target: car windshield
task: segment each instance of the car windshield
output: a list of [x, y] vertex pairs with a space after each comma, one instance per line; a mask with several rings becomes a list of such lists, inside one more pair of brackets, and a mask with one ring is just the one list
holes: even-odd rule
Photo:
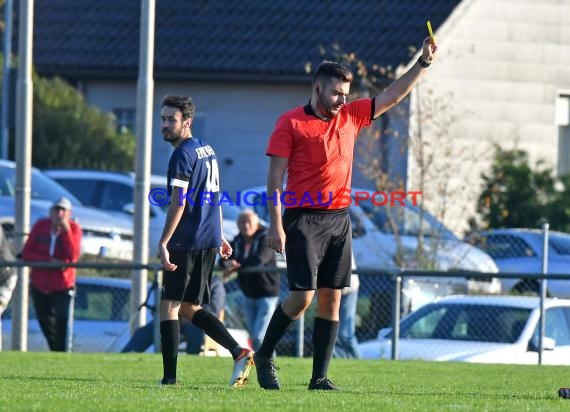
[[495, 305], [469, 304], [431, 304], [425, 306], [401, 322], [400, 339], [433, 339], [504, 343], [513, 343], [517, 341], [531, 313], [530, 309], [515, 307]]
[[94, 284], [86, 283], [87, 284], [78, 283], [75, 302], [75, 320], [82, 320], [109, 321], [129, 321], [129, 304], [130, 289], [115, 286]]
[[490, 235], [475, 236], [473, 239], [475, 245], [483, 250], [487, 253], [494, 259], [523, 258], [533, 257], [537, 256], [529, 243], [521, 237], [515, 235], [505, 234], [488, 234]]
[[562, 255], [570, 255], [570, 237], [555, 235], [551, 235], [548, 240], [551, 247], [555, 250], [557, 254]]
[[358, 204], [379, 229], [386, 233], [392, 233], [396, 232], [403, 236], [419, 236], [421, 231], [424, 236], [430, 236], [443, 239], [456, 240], [456, 236], [426, 211], [421, 212], [421, 208], [410, 206], [396, 206], [390, 207], [375, 205], [370, 199], [365, 200], [359, 200]]
[[[32, 169], [31, 176], [31, 198], [52, 201], [61, 197], [66, 197], [75, 205], [81, 205], [81, 202], [73, 195], [59, 184], [40, 172]], [[0, 167], [0, 195], [15, 197], [16, 179], [16, 169], [11, 167]]]

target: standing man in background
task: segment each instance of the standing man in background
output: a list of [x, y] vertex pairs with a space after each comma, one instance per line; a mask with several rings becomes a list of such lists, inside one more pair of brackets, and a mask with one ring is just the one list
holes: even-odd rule
[[[31, 269], [31, 278], [30, 292], [41, 329], [51, 351], [70, 351], [72, 336], [72, 319], [75, 291], [76, 269], [71, 267], [63, 268], [41, 268], [37, 267]], [[71, 219], [71, 203], [67, 198], [63, 197], [54, 202], [50, 209], [50, 217], [38, 220], [33, 227], [23, 249], [22, 256], [24, 261], [40, 261], [64, 263], [74, 263], [80, 258], [82, 233], [79, 224]]]
[[237, 279], [244, 296], [243, 308], [247, 328], [253, 342], [254, 351], [260, 346], [272, 315], [277, 305], [280, 288], [280, 272], [267, 272], [249, 273], [242, 271], [248, 267], [275, 266], [275, 252], [267, 244], [267, 229], [260, 224], [258, 215], [252, 209], [246, 209], [238, 215], [237, 223], [240, 233], [232, 240], [231, 245], [233, 252], [229, 259], [222, 261], [223, 275], [226, 280], [233, 273], [237, 271], [238, 275]]
[[165, 270], [163, 278], [162, 293], [160, 304], [160, 330], [164, 373], [161, 381], [162, 385], [177, 385], [177, 358], [180, 341], [179, 316], [184, 316], [219, 344], [230, 351], [234, 360], [234, 368], [229, 384], [234, 387], [245, 385], [253, 362], [253, 351], [239, 345], [216, 316], [203, 308], [202, 304], [209, 303], [211, 279], [217, 252], [223, 258], [228, 258], [232, 251], [230, 245], [222, 236], [222, 217], [219, 202], [220, 193], [218, 164], [214, 150], [199, 139], [192, 136], [191, 127], [196, 108], [191, 99], [183, 96], [166, 96], [162, 102], [161, 117], [161, 127], [164, 140], [172, 144], [175, 149], [169, 161], [167, 177], [167, 189], [170, 196], [170, 203], [162, 236], [159, 245], [159, 257]]
[[[351, 227], [346, 197], [351, 188], [354, 142], [361, 129], [371, 125], [373, 121], [407, 96], [430, 64], [437, 50], [436, 40], [425, 38], [422, 53], [417, 62], [403, 75], [394, 81], [376, 97], [347, 102], [353, 75], [349, 69], [335, 62], [322, 62], [313, 76], [311, 99], [306, 106], [293, 109], [280, 117], [270, 138], [266, 153], [270, 158], [267, 182], [267, 197], [269, 201], [270, 223], [268, 238], [269, 246], [279, 253], [286, 252], [288, 281], [291, 294], [275, 309], [263, 342], [254, 357], [259, 385], [265, 389], [281, 389], [272, 354], [278, 342], [291, 324], [303, 314], [316, 294], [317, 298], [317, 312], [314, 323], [313, 338], [314, 349], [312, 375], [308, 386], [309, 390], [337, 390], [327, 374], [339, 326], [339, 308], [342, 288], [350, 285], [352, 244]], [[286, 192], [294, 194], [296, 199], [309, 199], [313, 202], [295, 203], [287, 202], [283, 218], [280, 210], [285, 172], [288, 176]]]

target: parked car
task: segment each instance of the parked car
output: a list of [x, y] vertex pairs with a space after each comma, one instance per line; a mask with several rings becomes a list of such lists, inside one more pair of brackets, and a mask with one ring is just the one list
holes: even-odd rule
[[[430, 303], [403, 318], [400, 324], [399, 359], [419, 359], [435, 361], [453, 361], [483, 363], [522, 364], [538, 364], [540, 302], [538, 297], [522, 296], [450, 296]], [[548, 298], [545, 302], [545, 336], [543, 340], [543, 364], [558, 365], [570, 365], [570, 300]], [[377, 358], [390, 359], [392, 347], [392, 328], [381, 329], [376, 340], [364, 342], [359, 345], [363, 359]]]
[[[131, 260], [133, 253], [133, 237], [132, 226], [124, 219], [118, 218], [104, 212], [83, 206], [81, 202], [73, 194], [37, 169], [32, 167], [31, 174], [30, 213], [30, 228], [39, 218], [49, 217], [49, 210], [54, 200], [64, 196], [68, 198], [72, 204], [72, 218], [79, 222], [82, 228], [83, 235], [82, 246], [82, 254], [99, 255], [103, 254], [108, 257]], [[15, 163], [7, 160], [0, 160], [0, 222], [8, 238], [13, 237], [16, 204], [15, 200], [16, 180], [16, 174]]]
[[[498, 270], [492, 258], [481, 250], [459, 239], [432, 215], [407, 201], [404, 206], [387, 207], [376, 205], [370, 200], [354, 199], [354, 193], [368, 193], [372, 196], [375, 192], [371, 190], [354, 188], [352, 192], [353, 197], [349, 209], [353, 230], [354, 252], [358, 268], [366, 269], [394, 269], [398, 268], [417, 269], [419, 264], [413, 260], [418, 246], [418, 236], [423, 233], [427, 259], [433, 260], [433, 268], [437, 270], [461, 270], [494, 273]], [[262, 219], [268, 220], [268, 212], [265, 200], [265, 185], [242, 190], [241, 194], [250, 193], [245, 199]], [[397, 235], [403, 247], [401, 262], [397, 261]]]
[[[398, 238], [394, 235], [393, 227], [389, 223], [387, 207], [375, 206], [371, 201], [361, 200], [356, 202], [353, 196], [349, 209], [353, 233], [353, 251], [357, 266], [360, 271], [373, 270], [416, 269], [418, 265], [412, 259], [417, 248], [420, 229], [420, 211], [423, 215], [423, 223], [424, 243], [427, 257], [433, 259], [433, 269], [444, 271], [457, 271], [458, 277], [406, 277], [403, 287], [406, 310], [412, 310], [438, 296], [445, 296], [449, 294], [473, 292], [482, 293], [501, 293], [500, 280], [490, 276], [482, 278], [469, 278], [469, 272], [497, 273], [498, 269], [491, 257], [481, 250], [459, 239], [432, 215], [406, 202], [405, 206], [393, 208], [393, 220], [397, 228]], [[266, 202], [266, 186], [258, 186], [242, 190], [242, 206], [252, 207], [262, 219], [269, 220]], [[405, 261], [398, 263], [396, 246], [400, 241]], [[360, 193], [375, 193], [367, 189], [354, 189], [351, 194]], [[392, 286], [386, 285], [389, 294]], [[363, 290], [367, 285], [360, 285]]]
[[[132, 230], [132, 217], [134, 213], [134, 201], [135, 175], [131, 173], [123, 173], [93, 170], [74, 170], [52, 169], [44, 172], [65, 187], [85, 204], [120, 217], [130, 216]], [[168, 205], [166, 194], [166, 176], [152, 175], [150, 179], [149, 208], [150, 212], [149, 219], [149, 253], [152, 257], [157, 253], [158, 245], [164, 226]], [[230, 240], [238, 233], [236, 221], [238, 210], [226, 205], [223, 209], [223, 218], [224, 236]], [[160, 195], [156, 198], [151, 200], [151, 192]]]
[[[118, 352], [123, 348], [130, 338], [130, 323], [134, 317], [129, 305], [131, 289], [131, 281], [126, 279], [95, 277], [78, 277], [74, 313], [73, 336], [73, 352]], [[48, 347], [35, 315], [34, 309], [30, 300], [28, 323], [28, 351], [47, 351]], [[232, 314], [231, 310], [226, 310], [224, 321], [233, 337], [244, 347], [251, 347], [248, 333]], [[11, 307], [9, 306], [2, 316], [2, 347], [6, 349], [11, 347], [11, 332], [12, 328]], [[154, 295], [151, 291], [148, 303], [154, 306]], [[152, 320], [152, 313], [146, 308], [146, 320]], [[227, 350], [218, 352], [224, 356], [231, 356]], [[148, 350], [153, 351], [154, 347]]]
[[[494, 260], [501, 272], [527, 274], [542, 274], [544, 236], [542, 230], [526, 229], [495, 229], [481, 232], [467, 238], [474, 244], [487, 252]], [[548, 241], [548, 273], [557, 274], [570, 274], [570, 234], [550, 230]], [[522, 293], [540, 293], [540, 280], [529, 277], [523, 278], [501, 278], [503, 291]], [[547, 279], [547, 296], [570, 298], [570, 280]]]
[[[357, 225], [367, 217], [373, 224], [378, 231], [373, 231], [378, 243], [388, 258], [381, 262], [381, 267], [401, 267], [407, 269], [414, 269], [423, 267], [416, 257], [420, 234], [423, 238], [425, 251], [423, 259], [436, 270], [461, 270], [491, 273], [497, 272], [498, 269], [490, 256], [481, 250], [461, 240], [432, 215], [407, 199], [404, 199], [404, 206], [396, 205], [389, 207], [375, 203], [371, 200], [375, 192], [367, 189], [355, 188], [352, 193], [368, 193], [371, 198], [357, 201], [353, 198], [351, 208], [358, 217]], [[400, 239], [402, 251], [398, 251], [396, 237]], [[369, 266], [377, 267], [379, 262], [371, 261]], [[396, 255], [401, 252], [400, 262], [396, 261]], [[359, 251], [363, 255], [370, 254]], [[368, 266], [368, 263], [359, 266]], [[361, 257], [357, 254], [357, 260]]]

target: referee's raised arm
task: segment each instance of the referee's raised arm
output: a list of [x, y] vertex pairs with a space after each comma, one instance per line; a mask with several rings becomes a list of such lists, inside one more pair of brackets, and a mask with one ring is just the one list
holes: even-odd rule
[[437, 43], [428, 36], [423, 42], [422, 52], [415, 64], [410, 67], [407, 72], [395, 80], [380, 93], [375, 98], [375, 107], [374, 118], [376, 118], [397, 104], [410, 93], [417, 82], [422, 76], [426, 70], [431, 64], [437, 52]]

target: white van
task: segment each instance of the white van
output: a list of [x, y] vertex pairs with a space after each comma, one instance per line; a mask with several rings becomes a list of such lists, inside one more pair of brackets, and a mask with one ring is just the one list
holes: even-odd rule
[[[349, 209], [353, 233], [353, 252], [359, 272], [384, 270], [419, 269], [418, 264], [413, 259], [417, 247], [421, 220], [423, 227], [426, 255], [431, 255], [434, 270], [445, 271], [458, 271], [458, 277], [406, 277], [402, 286], [403, 293], [408, 302], [403, 304], [406, 310], [412, 310], [426, 303], [433, 298], [451, 294], [475, 292], [496, 294], [501, 292], [501, 282], [493, 277], [467, 279], [463, 271], [491, 273], [497, 273], [498, 269], [492, 258], [480, 249], [458, 239], [452, 232], [425, 210], [420, 220], [420, 209], [406, 201], [405, 207], [393, 207], [392, 224], [389, 224], [387, 207], [377, 206], [371, 201], [361, 200], [355, 202], [353, 197]], [[263, 220], [269, 220], [266, 204], [266, 186], [258, 186], [241, 190], [241, 207], [251, 207]], [[404, 256], [402, 264], [397, 264], [398, 243], [402, 244], [399, 252]], [[353, 189], [352, 194], [368, 192], [371, 196], [374, 192], [368, 189]], [[396, 224], [399, 240], [394, 234], [391, 228]]]

